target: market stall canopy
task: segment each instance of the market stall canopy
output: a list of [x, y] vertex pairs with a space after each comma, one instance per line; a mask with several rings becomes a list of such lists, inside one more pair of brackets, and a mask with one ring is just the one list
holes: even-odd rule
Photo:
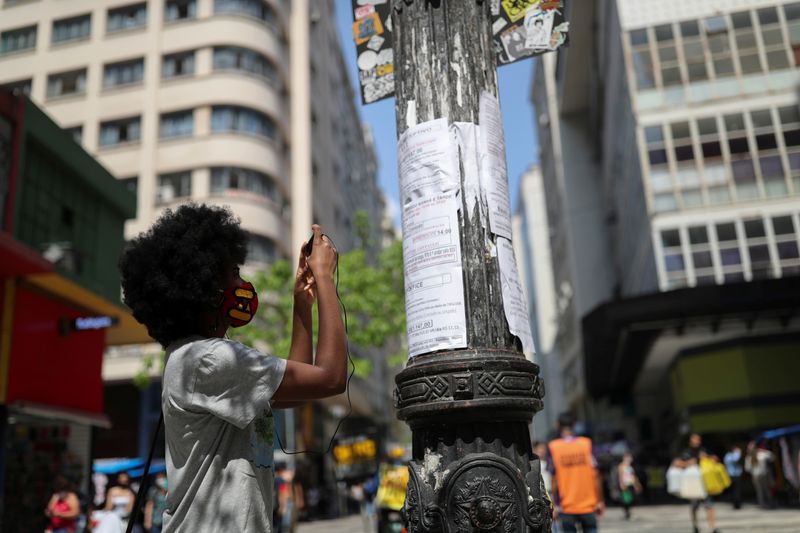
[[29, 402], [18, 401], [9, 406], [9, 413], [24, 415], [60, 421], [64, 421], [104, 428], [110, 428], [111, 424], [109, 420], [105, 415], [87, 411], [47, 405]]

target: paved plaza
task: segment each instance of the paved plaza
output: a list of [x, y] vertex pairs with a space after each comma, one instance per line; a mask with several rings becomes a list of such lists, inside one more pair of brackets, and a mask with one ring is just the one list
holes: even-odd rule
[[[600, 525], [600, 533], [691, 533], [688, 505], [642, 507], [634, 509], [633, 519], [627, 522], [622, 519], [622, 509], [610, 507]], [[718, 517], [718, 527], [721, 533], [743, 532], [764, 533], [800, 533], [800, 509], [764, 511], [754, 506], [746, 506], [738, 511], [733, 511], [729, 505], [721, 503], [716, 505]], [[301, 524], [297, 533], [360, 533], [364, 531], [360, 517], [353, 516], [341, 519]], [[701, 533], [710, 533], [705, 520], [704, 511], [700, 509]]]

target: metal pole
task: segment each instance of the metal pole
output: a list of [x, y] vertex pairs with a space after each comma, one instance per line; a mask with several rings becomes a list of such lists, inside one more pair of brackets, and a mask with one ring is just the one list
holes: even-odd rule
[[[497, 237], [488, 230], [485, 212], [476, 205], [470, 213], [463, 188], [465, 154], [458, 152], [461, 183], [459, 222], [467, 329], [467, 348], [416, 355], [396, 378], [395, 399], [399, 418], [409, 424], [413, 433], [413, 448], [405, 510], [409, 532], [437, 531], [452, 532], [478, 531], [517, 532], [547, 531], [550, 527], [550, 505], [541, 481], [539, 459], [532, 453], [528, 427], [535, 412], [541, 410], [544, 390], [538, 367], [525, 358], [518, 340], [510, 332], [503, 310], [500, 272], [495, 245]], [[479, 123], [479, 103], [482, 90], [497, 96], [496, 61], [492, 41], [489, 2], [474, 0], [394, 0], [393, 14], [396, 114], [398, 136], [413, 125], [443, 117], [449, 121]]]

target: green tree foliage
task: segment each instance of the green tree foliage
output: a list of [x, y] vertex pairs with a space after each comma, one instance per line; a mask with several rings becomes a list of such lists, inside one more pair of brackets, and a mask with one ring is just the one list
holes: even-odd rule
[[[382, 348], [392, 339], [398, 339], [405, 330], [403, 273], [402, 262], [402, 243], [397, 241], [382, 250], [372, 265], [363, 249], [355, 249], [340, 255], [338, 269], [338, 292], [347, 312], [348, 334], [357, 375], [364, 377], [371, 372], [371, 361], [355, 356], [359, 349]], [[280, 357], [288, 356], [291, 341], [293, 290], [295, 268], [285, 259], [272, 264], [267, 270], [256, 273], [252, 281], [260, 295], [259, 311], [251, 324], [231, 331], [233, 337], [247, 344], [268, 346], [271, 352]], [[395, 360], [403, 354], [392, 354], [391, 359]], [[317, 331], [316, 311], [314, 315], [314, 327]]]
[[[385, 347], [389, 342], [393, 346], [400, 346], [399, 340], [405, 331], [404, 292], [402, 253], [402, 241], [396, 241], [381, 250], [374, 261], [370, 261], [365, 250], [374, 246], [368, 215], [361, 210], [353, 216], [357, 248], [340, 254], [338, 268], [338, 291], [347, 313], [349, 342], [356, 375], [366, 377], [372, 372], [371, 360], [356, 355], [363, 350]], [[294, 278], [296, 266], [284, 259], [273, 263], [265, 270], [257, 272], [248, 279], [257, 289], [259, 296], [259, 309], [252, 322], [246, 326], [227, 330], [230, 337], [251, 346], [266, 350], [279, 357], [288, 358], [291, 341]], [[163, 351], [158, 355], [149, 355], [144, 358], [142, 367], [133, 382], [143, 389], [149, 382], [149, 375], [158, 364], [163, 371], [164, 355]], [[396, 366], [406, 360], [405, 353], [388, 354], [390, 364]], [[312, 314], [314, 318], [314, 332], [318, 331], [316, 308]]]

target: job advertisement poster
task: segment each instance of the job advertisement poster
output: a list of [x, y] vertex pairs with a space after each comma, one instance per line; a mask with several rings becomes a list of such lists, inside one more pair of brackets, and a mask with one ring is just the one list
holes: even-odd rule
[[459, 189], [458, 164], [454, 141], [451, 136], [447, 119], [441, 118], [410, 127], [403, 133], [398, 142], [398, 171], [400, 182], [401, 203], [405, 204], [413, 200], [430, 195]]
[[524, 352], [530, 354], [534, 353], [535, 349], [530, 324], [530, 318], [523, 288], [520, 279], [512, 243], [503, 237], [497, 239], [497, 245], [498, 259], [501, 278], [501, 287], [504, 311], [510, 332], [521, 340]]
[[405, 300], [409, 357], [440, 350], [463, 348], [467, 346], [467, 335], [456, 195], [453, 191], [418, 199], [404, 205], [402, 221], [403, 229], [403, 251], [405, 282]]
[[479, 140], [481, 180], [485, 191], [489, 214], [490, 230], [496, 234], [511, 239], [512, 234], [511, 225], [511, 211], [503, 129], [498, 98], [483, 90], [480, 98], [479, 117]]

